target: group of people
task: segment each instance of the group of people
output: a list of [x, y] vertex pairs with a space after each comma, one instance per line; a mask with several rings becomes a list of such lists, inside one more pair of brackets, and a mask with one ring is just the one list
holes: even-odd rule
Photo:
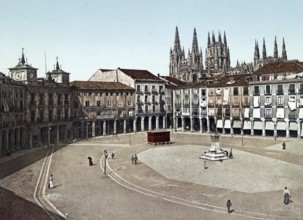
[[131, 160], [132, 164], [137, 164], [138, 158], [136, 154], [131, 156]]
[[233, 153], [231, 148], [229, 154], [228, 151], [224, 151], [226, 155], [229, 159], [233, 159]]

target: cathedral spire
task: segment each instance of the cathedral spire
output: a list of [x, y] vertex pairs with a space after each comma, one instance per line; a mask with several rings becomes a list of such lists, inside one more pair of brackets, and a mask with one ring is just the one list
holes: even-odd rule
[[210, 42], [210, 33], [208, 31], [208, 44], [207, 42], [208, 47], [209, 47], [211, 43]]
[[278, 59], [278, 51], [276, 39], [276, 35], [275, 37], [274, 46], [274, 58], [277, 59]]
[[257, 40], [255, 40], [255, 49], [254, 56], [255, 60], [259, 60], [260, 56], [259, 51], [259, 46]]
[[215, 35], [213, 31], [212, 34], [212, 43], [215, 44]]
[[58, 61], [58, 55], [56, 58], [56, 71], [59, 71], [60, 69]]
[[222, 43], [221, 34], [219, 30], [219, 34], [218, 39], [219, 43]]
[[287, 54], [285, 44], [284, 37], [283, 39], [282, 52], [282, 58], [283, 60], [287, 60]]
[[26, 63], [24, 55], [24, 48], [22, 48], [22, 54], [20, 62], [21, 65], [24, 65]]
[[264, 61], [267, 57], [266, 51], [265, 38], [263, 38], [263, 46], [262, 57]]
[[175, 36], [174, 47], [174, 51], [181, 52], [181, 48], [179, 36], [178, 27], [176, 26]]
[[198, 46], [198, 42], [197, 38], [196, 29], [194, 28], [193, 38], [192, 45], [192, 52], [197, 53], [199, 52]]
[[225, 31], [224, 32], [224, 44], [227, 45], [227, 43]]

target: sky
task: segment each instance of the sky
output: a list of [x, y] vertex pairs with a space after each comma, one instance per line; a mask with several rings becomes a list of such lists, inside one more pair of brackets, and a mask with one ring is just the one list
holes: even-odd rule
[[219, 30], [222, 35], [226, 32], [227, 43], [230, 51], [231, 66], [235, 66], [237, 61], [249, 63], [253, 61], [255, 39], [259, 42], [261, 54], [263, 38], [265, 38], [268, 57], [273, 55], [274, 40], [276, 35], [279, 55], [281, 56], [283, 37], [285, 41], [288, 59], [297, 59], [303, 62], [303, 30], [302, 26], [303, 16], [303, 1], [299, 0], [194, 0], [71, 0], [0, 0], [0, 71], [8, 76], [8, 69], [17, 65], [23, 47], [28, 64], [38, 69], [38, 77], [45, 77], [45, 72], [53, 70], [57, 56], [62, 70], [71, 73], [70, 80], [88, 80], [99, 68], [108, 69], [124, 68], [133, 69], [145, 69], [156, 75], [169, 75], [169, 52], [174, 43], [176, 25], [179, 30], [180, 42], [186, 53], [191, 48], [194, 28], [196, 28], [199, 47], [202, 48], [204, 63], [208, 32], [214, 32], [217, 40]]

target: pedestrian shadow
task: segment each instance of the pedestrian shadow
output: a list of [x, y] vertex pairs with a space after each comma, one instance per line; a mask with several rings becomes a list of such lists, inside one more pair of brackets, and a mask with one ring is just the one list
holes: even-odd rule
[[231, 213], [235, 212], [235, 209], [233, 209], [228, 212]]
[[63, 185], [61, 184], [57, 184], [59, 185], [55, 185], [51, 188], [56, 188]]

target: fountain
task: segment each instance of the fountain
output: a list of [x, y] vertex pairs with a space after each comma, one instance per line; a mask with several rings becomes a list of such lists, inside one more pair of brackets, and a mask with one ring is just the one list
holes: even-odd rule
[[220, 146], [220, 136], [218, 133], [214, 133], [210, 135], [211, 141], [211, 146], [208, 151], [201, 155], [200, 158], [202, 159], [214, 161], [220, 161], [228, 159], [226, 152], [221, 149]]

